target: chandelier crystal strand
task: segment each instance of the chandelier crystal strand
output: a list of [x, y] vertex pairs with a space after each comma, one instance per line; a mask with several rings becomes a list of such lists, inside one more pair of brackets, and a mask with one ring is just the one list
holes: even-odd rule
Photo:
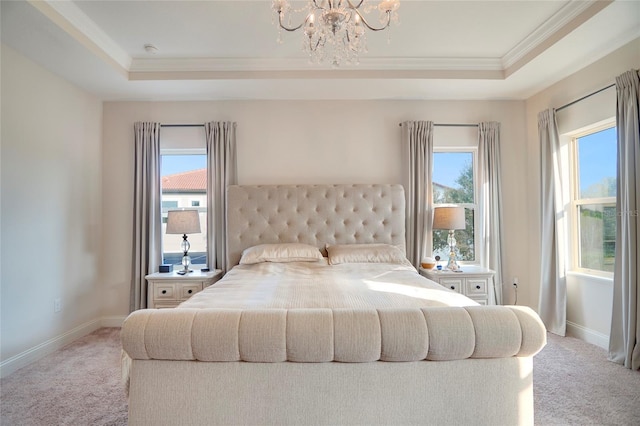
[[[366, 37], [366, 30], [377, 31], [386, 30], [392, 23], [398, 22], [397, 10], [400, 4], [400, 0], [381, 0], [377, 6], [365, 0], [361, 0], [355, 4], [350, 0], [310, 0], [305, 8], [292, 11], [288, 0], [273, 0], [272, 9], [277, 13], [279, 29], [283, 29], [289, 32], [294, 32], [302, 28], [303, 35], [303, 49], [309, 56], [309, 60], [313, 63], [329, 61], [335, 68], [342, 63], [353, 64], [359, 64], [359, 53], [367, 52]], [[377, 8], [380, 15], [381, 27], [374, 27], [366, 20], [365, 15]], [[292, 14], [306, 10], [306, 15], [300, 24], [296, 26], [291, 25]]]

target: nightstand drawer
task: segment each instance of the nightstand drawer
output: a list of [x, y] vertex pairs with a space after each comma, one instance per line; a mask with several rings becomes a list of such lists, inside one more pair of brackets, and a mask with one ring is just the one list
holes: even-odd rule
[[158, 284], [154, 286], [154, 299], [160, 300], [165, 299], [176, 299], [176, 293], [175, 284], [171, 283], [161, 283], [163, 284]]
[[469, 265], [463, 267], [462, 271], [436, 270], [419, 269], [420, 274], [429, 279], [438, 283], [447, 289], [451, 289], [466, 296], [482, 305], [492, 305], [495, 303], [493, 289], [493, 279], [494, 271], [481, 267]]
[[195, 294], [218, 281], [222, 276], [222, 271], [218, 269], [211, 271], [194, 271], [184, 275], [177, 272], [167, 273], [156, 273], [145, 276], [148, 283], [147, 302], [147, 308], [169, 308], [178, 306], [181, 302], [185, 301]]
[[462, 279], [441, 278], [439, 281], [440, 284], [445, 287], [449, 289], [453, 290], [457, 292], [461, 292], [462, 290]]
[[178, 293], [181, 300], [185, 300], [189, 298], [194, 294], [202, 290], [203, 286], [203, 282], [198, 282], [194, 283], [178, 283], [179, 289]]
[[465, 294], [469, 296], [486, 296], [488, 293], [488, 281], [485, 279], [467, 278], [466, 283]]

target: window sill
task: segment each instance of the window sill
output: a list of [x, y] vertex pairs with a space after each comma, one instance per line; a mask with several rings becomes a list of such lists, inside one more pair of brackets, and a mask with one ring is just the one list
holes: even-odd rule
[[593, 281], [597, 281], [606, 284], [613, 284], [613, 276], [607, 276], [592, 274], [586, 272], [580, 271], [567, 271], [567, 276], [572, 276], [580, 278], [585, 278]]

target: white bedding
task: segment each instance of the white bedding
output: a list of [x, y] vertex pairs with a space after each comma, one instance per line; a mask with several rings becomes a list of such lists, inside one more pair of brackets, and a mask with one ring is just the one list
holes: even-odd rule
[[411, 308], [445, 306], [472, 306], [478, 304], [466, 297], [421, 276], [413, 266], [382, 263], [356, 263], [329, 265], [326, 258], [318, 262], [262, 263], [251, 265], [237, 265], [217, 283], [192, 297], [181, 304], [179, 308], [230, 308], [239, 309], [282, 308], [286, 309], [301, 308]]

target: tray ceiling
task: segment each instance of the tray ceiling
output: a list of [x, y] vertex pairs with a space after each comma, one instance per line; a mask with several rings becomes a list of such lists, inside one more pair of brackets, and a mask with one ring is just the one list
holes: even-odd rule
[[[640, 0], [602, 1], [401, 1], [400, 24], [384, 32], [367, 34], [368, 53], [362, 54], [358, 65], [337, 68], [309, 63], [301, 48], [302, 33], [284, 33], [280, 45], [270, 1], [1, 1], [2, 42], [71, 82], [106, 100], [301, 99], [525, 99], [530, 96], [640, 36]], [[150, 43], [159, 48], [156, 54], [148, 54], [143, 46]]]

